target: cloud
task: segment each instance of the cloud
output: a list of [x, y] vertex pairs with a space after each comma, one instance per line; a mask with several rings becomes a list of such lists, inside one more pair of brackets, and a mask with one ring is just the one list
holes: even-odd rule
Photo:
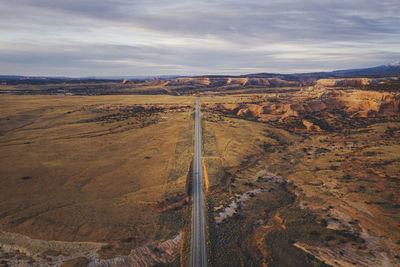
[[[369, 66], [382, 63], [399, 56], [400, 51], [396, 46], [400, 41], [400, 1], [371, 1], [365, 0], [343, 1], [290, 0], [254, 1], [222, 0], [218, 1], [148, 0], [74, 0], [64, 1], [42, 0], [14, 0], [11, 5], [7, 0], [0, 0], [0, 72], [51, 74], [54, 69], [66, 75], [108, 75], [165, 74], [242, 73], [249, 70], [284, 72]], [[4, 62], [13, 68], [5, 67]]]

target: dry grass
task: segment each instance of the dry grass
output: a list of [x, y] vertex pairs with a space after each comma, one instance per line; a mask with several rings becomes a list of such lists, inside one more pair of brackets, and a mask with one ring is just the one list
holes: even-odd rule
[[[24, 234], [32, 238], [48, 240], [114, 242], [116, 247], [121, 247], [120, 253], [129, 252], [129, 248], [159, 238], [169, 237], [177, 233], [182, 226], [182, 221], [162, 221], [161, 216], [166, 216], [157, 209], [157, 203], [172, 195], [185, 193], [185, 181], [192, 155], [192, 111], [189, 107], [181, 111], [130, 112], [123, 109], [132, 105], [193, 105], [194, 97], [150, 96], [90, 96], [78, 97], [42, 96], [20, 96], [2, 95], [0, 103], [0, 159], [0, 226], [2, 230]], [[178, 211], [171, 211], [170, 220], [179, 219], [182, 214]], [[104, 109], [104, 104], [108, 107], [119, 107], [119, 110]]]
[[[399, 212], [400, 198], [399, 174], [400, 166], [400, 121], [398, 116], [357, 119], [342, 113], [310, 114], [316, 118], [323, 115], [338, 127], [318, 133], [294, 130], [302, 121], [298, 118], [289, 118], [280, 122], [266, 123], [222, 113], [203, 111], [202, 117], [203, 154], [209, 181], [208, 203], [208, 227], [211, 253], [210, 258], [216, 266], [236, 262], [238, 266], [267, 263], [271, 266], [323, 266], [320, 260], [348, 262], [351, 258], [360, 264], [379, 265], [389, 261], [396, 262], [400, 252]], [[91, 96], [79, 97], [37, 96], [13, 96], [1, 95], [0, 156], [0, 226], [2, 230], [22, 233], [35, 238], [71, 241], [94, 241], [111, 243], [111, 249], [102, 249], [103, 256], [127, 253], [128, 249], [153, 240], [171, 237], [184, 227], [186, 231], [183, 260], [187, 263], [189, 253], [190, 205], [175, 209], [173, 202], [184, 197], [186, 179], [193, 152], [193, 109], [184, 107], [179, 111], [170, 109], [168, 105], [193, 105], [195, 97], [157, 96]], [[283, 98], [276, 98], [277, 92], [260, 94], [240, 94], [240, 90], [226, 90], [220, 96], [215, 92], [204, 92], [200, 100], [200, 104], [231, 103], [249, 103], [292, 98], [290, 91], [281, 93]], [[213, 218], [225, 207], [241, 194], [262, 187], [262, 192], [250, 198], [243, 207], [217, 227]], [[157, 105], [163, 105], [162, 109], [129, 111], [133, 105]], [[270, 175], [283, 178], [286, 182], [268, 183]], [[310, 248], [309, 253], [299, 247]]]

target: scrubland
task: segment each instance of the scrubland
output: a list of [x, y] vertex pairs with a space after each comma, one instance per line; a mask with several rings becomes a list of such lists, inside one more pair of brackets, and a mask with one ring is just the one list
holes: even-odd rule
[[[34, 239], [82, 242], [96, 242], [104, 244], [99, 251], [100, 257], [109, 257], [128, 254], [131, 249], [155, 240], [174, 238], [180, 232], [186, 222], [182, 210], [167, 209], [170, 201], [186, 197], [186, 179], [193, 151], [192, 144], [192, 117], [193, 97], [147, 96], [99, 96], [95, 97], [27, 96], [1, 95], [0, 142], [0, 191], [0, 229], [5, 232], [22, 234]], [[54, 247], [55, 253], [63, 254], [62, 247]], [[3, 234], [3, 241], [10, 240]], [[17, 242], [19, 246], [24, 246], [23, 242]]]
[[[116, 90], [134, 88], [163, 95], [105, 95], [101, 96], [1, 95], [0, 142], [0, 244], [0, 257], [6, 263], [90, 264], [94, 266], [161, 265], [187, 265], [190, 254], [190, 227], [191, 211], [190, 188], [194, 125], [193, 114], [195, 96], [199, 96], [202, 113], [203, 159], [208, 180], [206, 200], [207, 208], [208, 258], [211, 266], [399, 266], [400, 248], [400, 131], [399, 94], [392, 88], [385, 90], [380, 84], [377, 92], [375, 85], [334, 84], [297, 87], [288, 83], [281, 87], [271, 87], [239, 80], [209, 87], [220, 80], [175, 80], [167, 84], [156, 81], [133, 85], [129, 84], [120, 85]], [[23, 90], [24, 85], [14, 90]]]
[[214, 266], [223, 266], [233, 262], [235, 266], [251, 265], [286, 266], [388, 266], [399, 264], [400, 243], [399, 212], [400, 178], [399, 174], [400, 150], [400, 117], [398, 111], [399, 97], [395, 94], [365, 93], [354, 90], [346, 91], [345, 96], [336, 88], [332, 90], [311, 88], [295, 93], [273, 95], [269, 94], [237, 95], [202, 99], [204, 111], [203, 120], [204, 153], [210, 184], [208, 197], [211, 256]]

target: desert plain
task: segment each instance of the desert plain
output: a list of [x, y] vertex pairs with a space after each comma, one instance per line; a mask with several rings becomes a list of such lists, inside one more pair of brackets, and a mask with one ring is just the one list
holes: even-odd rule
[[188, 266], [190, 250], [191, 200], [191, 179], [194, 132], [194, 105], [196, 97], [200, 99], [204, 174], [206, 181], [207, 247], [209, 266], [398, 266], [400, 259], [400, 123], [398, 81], [389, 79], [372, 84], [369, 79], [320, 80], [312, 84], [258, 79], [234, 79], [182, 78], [169, 81], [154, 80], [137, 84], [127, 81], [94, 85], [82, 84], [3, 85], [0, 101], [0, 265], [67, 266]]

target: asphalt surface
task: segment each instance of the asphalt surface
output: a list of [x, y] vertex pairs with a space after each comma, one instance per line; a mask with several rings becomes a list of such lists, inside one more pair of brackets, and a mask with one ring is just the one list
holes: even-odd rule
[[200, 121], [199, 100], [200, 99], [196, 98], [195, 127], [194, 159], [193, 174], [193, 185], [192, 187], [193, 197], [192, 230], [191, 243], [191, 266], [194, 267], [202, 266], [207, 266], [207, 259], [205, 229], [204, 189], [203, 174], [201, 152], [201, 132]]

